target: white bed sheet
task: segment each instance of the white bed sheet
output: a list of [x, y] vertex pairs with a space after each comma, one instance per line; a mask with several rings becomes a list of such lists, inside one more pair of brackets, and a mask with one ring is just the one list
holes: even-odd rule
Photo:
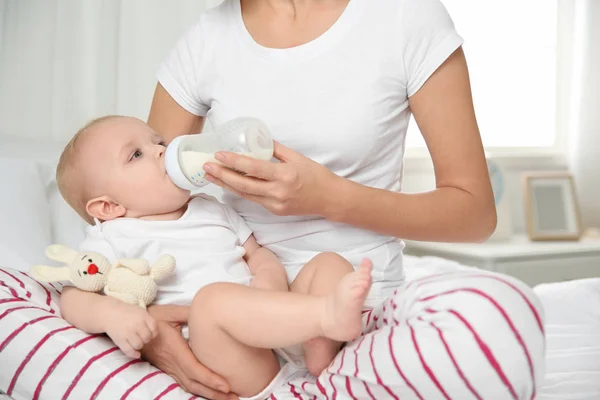
[[600, 400], [600, 277], [559, 283], [538, 285], [535, 290], [542, 300], [545, 308], [546, 319], [545, 323], [547, 339], [546, 372], [544, 384], [539, 393], [538, 400]]

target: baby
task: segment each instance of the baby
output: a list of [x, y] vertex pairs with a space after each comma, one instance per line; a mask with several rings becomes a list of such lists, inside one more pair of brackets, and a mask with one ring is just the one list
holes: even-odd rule
[[[241, 396], [253, 396], [264, 391], [281, 370], [273, 349], [285, 355], [284, 348], [303, 343], [307, 369], [316, 376], [330, 363], [344, 341], [352, 340], [360, 334], [362, 327], [362, 308], [371, 284], [371, 263], [366, 259], [356, 271], [346, 260], [334, 253], [323, 253], [312, 259], [289, 286], [283, 266], [273, 253], [259, 245], [242, 218], [230, 208], [207, 195], [190, 197], [190, 193], [175, 186], [165, 172], [164, 158], [165, 142], [142, 121], [131, 117], [107, 116], [93, 121], [79, 131], [63, 151], [57, 170], [58, 186], [65, 200], [90, 224], [82, 250], [96, 251], [110, 258], [142, 258], [153, 260], [163, 253], [175, 256], [177, 265], [173, 276], [160, 283], [156, 303], [189, 306], [189, 345], [199, 361], [229, 382], [232, 391]], [[144, 309], [97, 295], [98, 312], [90, 316], [83, 292], [68, 287], [68, 301], [61, 301], [61, 311], [66, 320], [80, 329], [106, 334], [130, 357], [140, 357], [139, 350], [156, 335], [156, 324]]]

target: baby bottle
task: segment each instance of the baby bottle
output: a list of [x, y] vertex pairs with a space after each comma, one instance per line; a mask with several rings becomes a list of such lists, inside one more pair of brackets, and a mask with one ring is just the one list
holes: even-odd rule
[[221, 151], [233, 152], [257, 159], [269, 161], [273, 156], [273, 142], [269, 130], [263, 122], [255, 118], [243, 117], [234, 119], [216, 128], [211, 132], [199, 134], [179, 136], [170, 143], [165, 152], [165, 161], [166, 171], [171, 180], [182, 189], [193, 190], [203, 186], [209, 183], [205, 178], [204, 164], [208, 162], [220, 164], [214, 157], [215, 153]]

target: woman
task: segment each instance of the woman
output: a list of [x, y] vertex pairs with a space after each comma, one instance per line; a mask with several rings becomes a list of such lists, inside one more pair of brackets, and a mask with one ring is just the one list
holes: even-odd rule
[[[445, 274], [414, 284], [403, 285], [402, 239], [457, 242], [486, 240], [496, 226], [495, 208], [480, 137], [474, 113], [462, 42], [440, 0], [252, 0], [228, 0], [208, 12], [184, 35], [161, 67], [148, 123], [169, 141], [177, 135], [200, 132], [206, 116], [214, 125], [239, 116], [255, 116], [266, 122], [274, 134], [276, 163], [263, 162], [228, 153], [219, 154], [219, 160], [238, 172], [211, 163], [205, 166], [211, 180], [228, 191], [224, 199], [245, 218], [260, 243], [278, 254], [292, 280], [302, 265], [319, 251], [335, 251], [357, 265], [362, 257], [369, 257], [375, 266], [374, 285], [368, 303], [375, 308], [366, 315], [364, 337], [347, 345], [317, 381], [297, 379], [275, 393], [275, 397], [307, 398], [316, 397], [431, 399], [530, 399], [542, 373], [544, 341], [539, 303], [530, 290], [507, 277], [469, 271]], [[187, 307], [153, 307], [150, 311], [160, 322], [160, 336], [145, 349], [145, 356], [193, 393], [215, 399], [227, 398], [228, 383], [196, 362], [177, 329], [187, 321]], [[433, 159], [437, 188], [431, 192], [411, 195], [400, 193], [405, 133], [412, 112]]]

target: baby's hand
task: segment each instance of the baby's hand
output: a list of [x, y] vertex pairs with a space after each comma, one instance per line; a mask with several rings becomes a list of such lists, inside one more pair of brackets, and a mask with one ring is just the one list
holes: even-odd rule
[[119, 302], [119, 305], [111, 310], [110, 317], [104, 330], [113, 341], [128, 357], [137, 358], [141, 356], [140, 351], [144, 345], [152, 340], [157, 334], [157, 324], [154, 318], [149, 315], [147, 311], [136, 305], [129, 304], [124, 302]]

